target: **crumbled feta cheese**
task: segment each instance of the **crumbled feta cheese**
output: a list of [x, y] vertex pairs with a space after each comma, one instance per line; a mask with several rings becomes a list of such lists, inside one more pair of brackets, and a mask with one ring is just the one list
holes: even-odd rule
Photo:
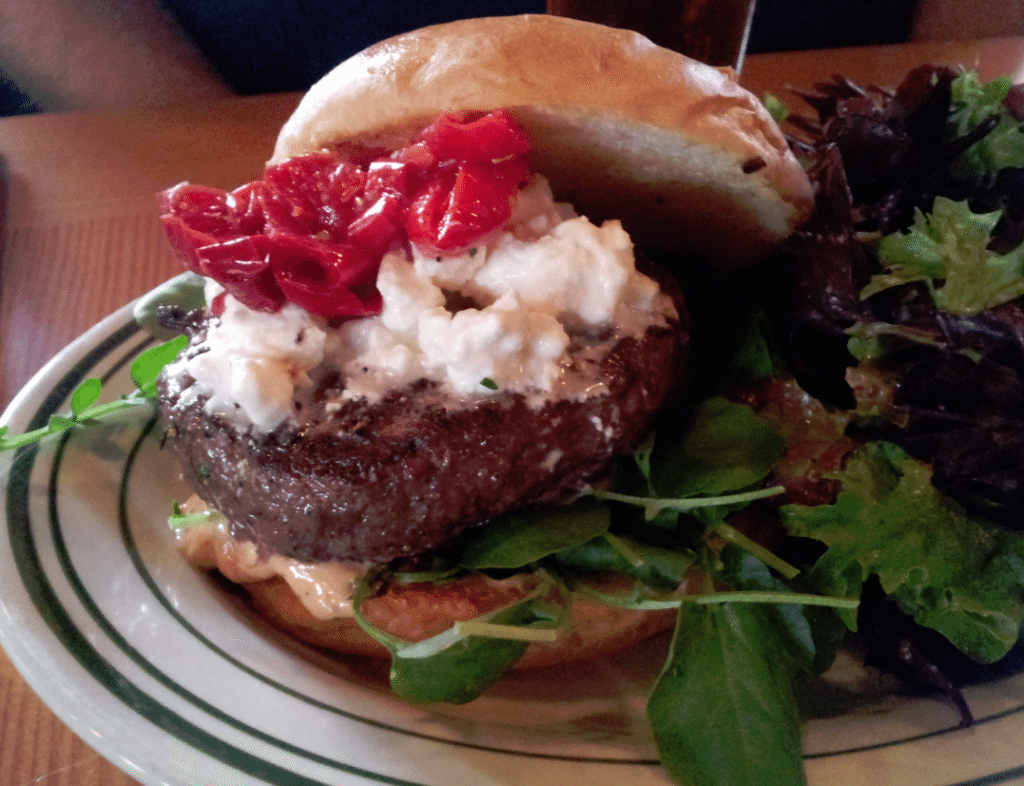
[[579, 217], [562, 222], [545, 235], [531, 242], [521, 241], [511, 234], [502, 235], [488, 256], [486, 264], [466, 287], [472, 295], [485, 302], [492, 302], [510, 292], [516, 293], [526, 308], [554, 316], [569, 324], [596, 326], [612, 321], [624, 289], [635, 272], [632, 243], [618, 221], [607, 222], [601, 227], [596, 227], [585, 218]]
[[388, 254], [382, 261], [377, 280], [377, 286], [383, 298], [384, 307], [379, 317], [380, 322], [388, 329], [397, 333], [408, 332], [416, 326], [420, 313], [445, 305], [445, 296], [440, 286], [429, 277], [418, 275], [418, 270], [399, 254]]
[[[326, 334], [303, 309], [290, 304], [275, 314], [250, 310], [230, 296], [225, 299], [224, 313], [217, 319], [211, 320], [202, 349], [187, 359], [178, 361], [168, 370], [172, 375], [182, 371], [195, 379], [195, 394], [208, 396], [207, 411], [219, 414], [240, 425], [251, 423], [261, 431], [270, 431], [291, 414], [295, 388], [309, 383], [308, 373], [323, 362]], [[208, 298], [212, 299], [220, 290], [208, 288]]]
[[290, 415], [296, 389], [309, 381], [308, 373], [323, 363], [343, 371], [346, 398], [377, 400], [390, 391], [427, 377], [452, 393], [490, 395], [500, 391], [537, 395], [552, 394], [569, 366], [570, 331], [613, 327], [615, 335], [638, 335], [676, 312], [656, 283], [636, 271], [631, 240], [616, 220], [597, 226], [554, 201], [546, 180], [537, 176], [519, 195], [509, 225], [499, 235], [459, 256], [440, 259], [414, 248], [411, 257], [395, 252], [383, 258], [376, 283], [384, 301], [381, 315], [352, 320], [326, 333], [307, 313], [290, 304], [275, 315], [250, 311], [228, 295], [223, 316], [212, 322], [203, 351], [188, 361], [187, 372], [197, 379], [198, 392], [210, 396], [209, 409], [266, 432]]
[[510, 292], [485, 309], [465, 309], [453, 314], [440, 307], [423, 313], [419, 319], [418, 336], [426, 368], [439, 369], [457, 393], [486, 393], [485, 379], [492, 381], [491, 389], [520, 391], [528, 389], [550, 392], [560, 372], [559, 362], [568, 346], [569, 338], [561, 324], [550, 314], [525, 308], [516, 293]]

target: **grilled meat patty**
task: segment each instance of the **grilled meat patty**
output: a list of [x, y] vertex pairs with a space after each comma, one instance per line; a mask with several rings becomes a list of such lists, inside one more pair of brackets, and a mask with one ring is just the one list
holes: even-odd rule
[[[232, 534], [265, 550], [306, 561], [341, 560], [385, 562], [439, 550], [473, 526], [520, 507], [561, 501], [610, 470], [617, 456], [633, 451], [657, 413], [680, 387], [685, 370], [689, 337], [685, 319], [649, 328], [640, 338], [574, 335], [570, 355], [602, 392], [579, 398], [534, 402], [519, 394], [448, 398], [436, 384], [425, 379], [390, 393], [378, 402], [341, 399], [340, 377], [335, 373], [322, 377], [312, 397], [295, 415], [269, 434], [240, 429], [204, 409], [205, 398], [183, 394], [193, 381], [186, 376], [161, 379], [159, 408], [167, 427], [167, 443], [179, 457], [186, 477], [198, 495], [229, 518]], [[193, 319], [192, 332], [200, 339], [207, 316]], [[675, 296], [679, 312], [684, 313], [680, 294]], [[188, 351], [202, 351], [197, 340]]]

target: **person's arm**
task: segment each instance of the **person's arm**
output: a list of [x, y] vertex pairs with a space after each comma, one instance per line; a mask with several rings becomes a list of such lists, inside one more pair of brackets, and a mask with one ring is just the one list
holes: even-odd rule
[[44, 111], [99, 108], [120, 108], [171, 103], [233, 94], [231, 90], [157, 0], [5, 0], [0, 6], [0, 76], [10, 79]]

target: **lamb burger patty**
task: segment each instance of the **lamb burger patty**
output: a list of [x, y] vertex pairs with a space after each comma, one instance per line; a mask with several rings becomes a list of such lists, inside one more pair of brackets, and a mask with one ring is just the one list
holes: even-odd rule
[[[554, 399], [538, 405], [519, 393], [449, 400], [427, 379], [395, 391], [375, 404], [361, 398], [333, 406], [329, 380], [306, 409], [268, 434], [238, 429], [206, 411], [204, 397], [183, 396], [190, 383], [187, 377], [162, 380], [159, 409], [167, 425], [167, 441], [182, 463], [185, 476], [199, 496], [230, 519], [232, 536], [256, 543], [261, 549], [305, 561], [344, 560], [385, 562], [439, 549], [471, 527], [526, 505], [560, 502], [609, 471], [616, 457], [634, 450], [658, 412], [683, 382], [689, 336], [684, 322], [651, 327], [639, 338], [623, 337], [590, 363], [603, 392], [577, 399]], [[582, 364], [595, 345], [576, 339], [574, 356]]]

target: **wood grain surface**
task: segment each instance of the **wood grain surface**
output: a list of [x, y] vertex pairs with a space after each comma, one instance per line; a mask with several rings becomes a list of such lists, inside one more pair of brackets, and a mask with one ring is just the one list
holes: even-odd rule
[[[180, 271], [164, 244], [156, 217], [154, 193], [184, 180], [231, 188], [257, 176], [270, 152], [276, 132], [299, 98], [290, 94], [205, 102], [146, 111], [35, 115], [0, 120], [0, 169], [5, 187], [0, 205], [0, 403], [5, 407], [35, 372], [90, 325]], [[41, 703], [5, 656], [0, 656], [0, 786], [124, 786], [138, 782], [98, 756]], [[935, 60], [979, 68], [986, 77], [1006, 73], [1024, 79], [1024, 39], [1008, 39], [973, 43], [925, 44], [748, 57], [742, 80], [757, 93], [783, 91], [786, 85], [804, 85], [840, 72], [864, 82], [891, 83], [916, 63]]]

